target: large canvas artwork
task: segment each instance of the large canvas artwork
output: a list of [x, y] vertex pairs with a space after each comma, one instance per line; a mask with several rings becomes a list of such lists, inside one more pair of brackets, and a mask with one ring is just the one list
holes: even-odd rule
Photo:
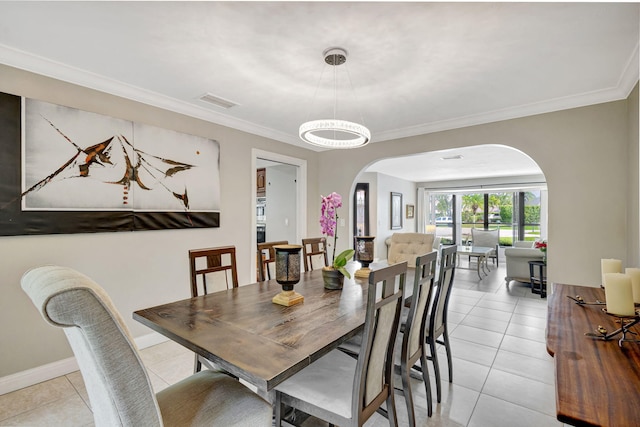
[[[0, 235], [138, 230], [219, 226], [220, 185], [219, 178], [219, 144], [212, 140], [31, 99], [25, 99], [17, 105], [22, 130], [18, 139], [9, 131], [0, 138], [1, 148], [6, 155], [0, 161], [4, 171], [0, 171]], [[7, 130], [16, 129], [8, 120], [15, 116], [16, 97], [2, 95], [2, 121], [7, 120]]]

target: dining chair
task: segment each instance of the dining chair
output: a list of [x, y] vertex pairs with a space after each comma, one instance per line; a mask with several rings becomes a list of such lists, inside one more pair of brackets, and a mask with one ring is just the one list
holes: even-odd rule
[[361, 426], [386, 402], [390, 426], [397, 426], [393, 386], [394, 368], [394, 348], [402, 304], [407, 267], [407, 262], [403, 262], [372, 271], [369, 277], [369, 282], [364, 325], [362, 350], [356, 359], [338, 350], [334, 350], [309, 365], [276, 387], [275, 420], [276, 427], [280, 427], [285, 404], [331, 424], [343, 426]]
[[[402, 389], [405, 399], [410, 427], [414, 427], [416, 423], [410, 378], [412, 368], [420, 360], [420, 366], [427, 367], [426, 335], [427, 327], [427, 315], [431, 302], [434, 285], [438, 255], [438, 251], [433, 251], [427, 254], [416, 257], [416, 266], [411, 301], [406, 320], [403, 330], [399, 357], [395, 358], [400, 360], [400, 371], [402, 382]], [[428, 417], [432, 417], [432, 398], [428, 369], [422, 369], [422, 379], [425, 385]]]
[[325, 237], [319, 237], [317, 238], [310, 238], [302, 239], [304, 262], [305, 271], [312, 271], [314, 268], [314, 264], [318, 265], [319, 260], [323, 262], [323, 266], [327, 266], [329, 265], [327, 252], [326, 239]]
[[238, 287], [238, 280], [236, 258], [236, 250], [235, 246], [218, 247], [189, 250], [190, 273], [191, 285], [191, 293], [192, 297], [208, 294], [210, 291], [207, 285], [207, 277], [209, 277], [214, 281], [214, 285], [225, 285], [226, 289]]
[[[226, 289], [238, 287], [238, 280], [236, 258], [236, 250], [235, 246], [218, 247], [189, 250], [191, 296], [194, 298], [201, 295], [205, 295], [213, 291], [221, 290], [223, 285]], [[203, 363], [208, 368], [212, 370], [218, 370], [212, 363], [202, 356], [195, 354], [194, 373], [201, 371]], [[211, 279], [212, 290], [207, 283], [207, 276]]]
[[258, 277], [258, 281], [264, 281], [271, 278], [270, 264], [275, 265], [275, 251], [274, 246], [281, 245], [287, 245], [289, 241], [274, 241], [272, 242], [265, 242], [257, 244], [257, 255]]
[[[421, 367], [427, 367], [426, 331], [428, 326], [427, 315], [431, 302], [434, 285], [438, 255], [438, 251], [434, 251], [416, 257], [413, 286], [408, 308], [403, 306], [401, 317], [401, 321], [395, 349], [395, 371], [400, 373], [402, 388], [395, 389], [404, 394], [408, 414], [409, 426], [412, 427], [416, 425], [412, 391], [410, 379], [412, 367], [419, 361]], [[353, 357], [357, 357], [361, 347], [362, 336], [359, 334], [341, 345], [338, 349]], [[420, 369], [426, 392], [428, 416], [432, 416], [432, 394], [427, 369]]]
[[[451, 384], [453, 372], [451, 350], [449, 341], [447, 320], [448, 314], [448, 306], [454, 279], [457, 254], [457, 246], [452, 246], [444, 247], [441, 252], [440, 269], [438, 276], [438, 280], [432, 305], [429, 315], [428, 327], [426, 331], [426, 342], [429, 347], [429, 353], [427, 359], [432, 361], [434, 368], [434, 372], [436, 379], [436, 386], [437, 402], [441, 402], [441, 378], [438, 361], [436, 344], [444, 345], [447, 357], [449, 381]], [[420, 370], [420, 367], [414, 365], [414, 368]]]
[[96, 426], [259, 425], [271, 425], [272, 413], [271, 405], [240, 383], [223, 374], [207, 370], [192, 375], [170, 386], [155, 394], [148, 375], [129, 330], [104, 289], [83, 274], [69, 268], [56, 266], [45, 266], [30, 270], [21, 278], [21, 286], [48, 323], [63, 329], [75, 355], [87, 389]]

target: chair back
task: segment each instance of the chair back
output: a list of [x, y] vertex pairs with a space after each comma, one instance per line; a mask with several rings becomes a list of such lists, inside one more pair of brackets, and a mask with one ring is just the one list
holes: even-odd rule
[[429, 324], [429, 336], [434, 340], [443, 333], [447, 318], [447, 309], [450, 295], [454, 279], [455, 273], [457, 246], [443, 247], [441, 255], [439, 276], [437, 289], [434, 297]]
[[287, 245], [289, 241], [275, 241], [271, 242], [257, 243], [257, 255], [258, 277], [258, 281], [264, 281], [271, 278], [272, 274], [271, 273], [270, 264], [275, 265], [275, 249], [272, 247], [279, 245]]
[[413, 291], [404, 331], [403, 336], [401, 356], [401, 360], [406, 362], [409, 367], [413, 365], [419, 358], [426, 338], [427, 316], [431, 302], [432, 294], [436, 271], [436, 267], [438, 255], [437, 251], [432, 252], [421, 256], [416, 257], [416, 267], [413, 286]]
[[472, 241], [473, 246], [494, 248], [494, 251], [499, 244], [499, 229], [492, 229], [488, 230], [472, 228], [474, 229], [471, 229]]
[[304, 262], [305, 271], [313, 271], [314, 266], [318, 268], [329, 265], [326, 244], [326, 238], [322, 237], [317, 238], [310, 238], [302, 239]]
[[389, 397], [393, 398], [394, 349], [396, 336], [398, 331], [401, 309], [403, 302], [407, 265], [407, 261], [372, 271], [369, 276], [369, 284], [362, 346], [357, 359], [352, 408], [352, 414], [360, 420], [359, 425], [363, 424], [380, 406]]
[[157, 401], [147, 374], [128, 329], [109, 297], [101, 287], [84, 275], [69, 268], [54, 266], [45, 266], [28, 271], [21, 279], [21, 285], [47, 322], [63, 329], [77, 359], [89, 396], [96, 426], [162, 426], [162, 420]]
[[[189, 250], [191, 293], [192, 297], [208, 294], [210, 292], [222, 290], [223, 285], [226, 289], [238, 287], [238, 281], [236, 259], [236, 250], [235, 246], [220, 247]], [[207, 284], [207, 276], [212, 283], [212, 290]]]

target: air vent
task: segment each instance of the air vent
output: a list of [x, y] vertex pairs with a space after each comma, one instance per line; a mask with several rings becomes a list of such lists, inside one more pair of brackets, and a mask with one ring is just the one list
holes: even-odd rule
[[199, 98], [200, 100], [217, 106], [226, 109], [236, 106], [237, 104], [231, 101], [221, 98], [209, 93], [206, 93]]
[[459, 160], [463, 159], [463, 156], [461, 155], [454, 155], [446, 157], [441, 157], [441, 160]]

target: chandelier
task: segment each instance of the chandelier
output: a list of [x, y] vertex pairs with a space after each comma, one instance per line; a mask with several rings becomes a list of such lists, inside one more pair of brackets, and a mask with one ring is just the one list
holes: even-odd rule
[[357, 148], [365, 145], [370, 141], [371, 135], [369, 129], [365, 126], [361, 124], [343, 120], [336, 119], [337, 101], [337, 67], [346, 62], [347, 53], [345, 49], [339, 48], [329, 48], [323, 52], [325, 62], [334, 67], [334, 96], [333, 119], [324, 119], [307, 121], [300, 126], [299, 131], [300, 138], [307, 143], [325, 148], [340, 149]]

